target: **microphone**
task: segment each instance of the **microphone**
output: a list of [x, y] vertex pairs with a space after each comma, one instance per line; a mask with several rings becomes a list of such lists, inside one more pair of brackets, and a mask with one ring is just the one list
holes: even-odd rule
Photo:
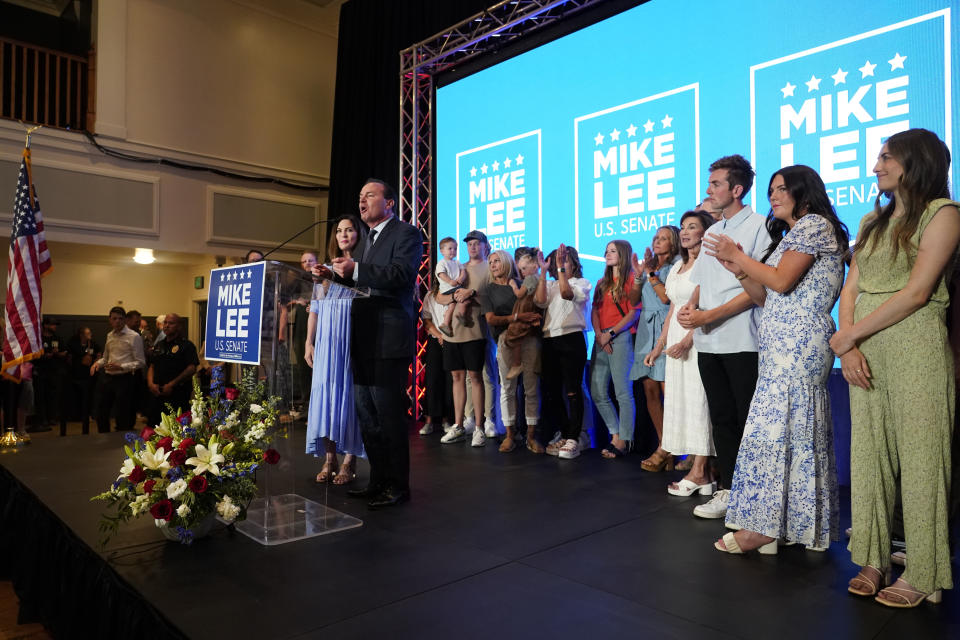
[[332, 219], [321, 219], [312, 223], [305, 228], [298, 232], [275, 247], [263, 254], [264, 260], [271, 254], [279, 250], [293, 240], [322, 223], [327, 223], [332, 222]]

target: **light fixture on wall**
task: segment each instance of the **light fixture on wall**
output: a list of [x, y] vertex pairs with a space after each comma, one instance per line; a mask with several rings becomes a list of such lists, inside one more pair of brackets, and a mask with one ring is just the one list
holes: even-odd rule
[[139, 264], [152, 264], [156, 260], [152, 249], [146, 248], [136, 248], [133, 260]]

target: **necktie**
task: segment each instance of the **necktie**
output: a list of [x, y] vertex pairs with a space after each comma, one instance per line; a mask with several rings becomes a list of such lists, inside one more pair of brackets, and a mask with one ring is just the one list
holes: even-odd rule
[[366, 246], [365, 253], [369, 252], [374, 244], [378, 231], [373, 229], [368, 236]]

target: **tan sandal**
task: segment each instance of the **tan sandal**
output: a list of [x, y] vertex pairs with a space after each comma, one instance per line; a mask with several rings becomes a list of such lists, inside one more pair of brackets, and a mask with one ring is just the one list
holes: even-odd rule
[[344, 485], [352, 481], [356, 478], [356, 461], [354, 459], [347, 463], [342, 464], [337, 475], [333, 478], [332, 483], [335, 485]]
[[320, 471], [317, 475], [315, 481], [319, 484], [323, 484], [329, 482], [333, 476], [337, 472], [336, 463], [335, 461], [326, 460]]
[[[889, 584], [890, 578], [890, 568], [883, 571], [868, 565], [863, 567], [857, 575], [848, 582], [848, 592], [855, 595], [866, 597], [873, 597], [877, 595], [878, 591]], [[878, 581], [873, 580], [865, 571], [868, 569], [874, 571], [878, 577]]]
[[641, 468], [646, 471], [651, 472], [672, 471], [674, 468], [673, 457], [671, 453], [666, 451], [659, 447], [650, 457], [641, 462]]
[[502, 453], [513, 452], [516, 448], [516, 444], [512, 436], [508, 435], [503, 439], [500, 445], [498, 451]]
[[[892, 608], [914, 608], [926, 601], [936, 604], [940, 603], [942, 599], [942, 594], [941, 590], [936, 590], [929, 594], [917, 590], [911, 587], [906, 581], [901, 578], [892, 586], [887, 587], [881, 590], [875, 598], [876, 602]], [[895, 600], [880, 597], [885, 594], [888, 598], [892, 596]], [[906, 585], [897, 588], [896, 584]]]

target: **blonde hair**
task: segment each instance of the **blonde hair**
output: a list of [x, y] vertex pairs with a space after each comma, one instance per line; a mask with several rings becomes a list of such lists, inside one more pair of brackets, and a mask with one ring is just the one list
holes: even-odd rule
[[[518, 279], [518, 273], [515, 261], [509, 253], [503, 250], [496, 250], [491, 252], [487, 258], [488, 265], [489, 265], [489, 261], [494, 255], [498, 256], [503, 264], [509, 265], [509, 269], [508, 278], [514, 280]], [[488, 283], [493, 283], [493, 275], [488, 270]]]

